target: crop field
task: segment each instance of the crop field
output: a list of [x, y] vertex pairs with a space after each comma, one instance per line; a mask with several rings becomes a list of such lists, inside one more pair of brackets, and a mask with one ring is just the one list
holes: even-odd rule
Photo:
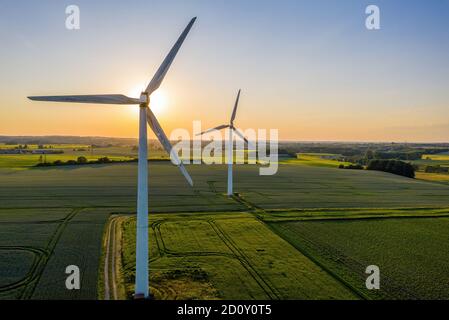
[[[265, 225], [250, 214], [238, 213], [239, 214], [222, 213], [213, 215], [207, 214], [190, 216], [166, 215], [152, 216], [150, 220], [151, 225], [150, 240], [152, 244], [150, 251], [150, 277], [151, 289], [156, 299], [202, 299], [207, 298], [218, 299], [222, 298], [231, 299], [355, 299], [354, 294], [343, 285], [334, 279], [287, 243], [268, 229]], [[124, 254], [125, 277], [127, 285], [127, 295], [131, 296], [134, 275], [135, 219], [130, 217], [124, 224], [125, 243]], [[192, 284], [197, 290], [190, 291]]]
[[282, 163], [293, 164], [313, 166], [324, 167], [337, 167], [342, 164], [345, 165], [349, 165], [351, 163], [337, 160], [342, 156], [340, 155], [333, 154], [313, 153], [302, 153], [298, 154], [296, 160], [295, 158], [291, 159], [283, 160]]
[[423, 155], [421, 159], [417, 160], [413, 160], [412, 163], [419, 166], [421, 168], [427, 165], [449, 167], [449, 154], [445, 153], [441, 153], [439, 154], [435, 154]]
[[[0, 152], [0, 169], [5, 168], [26, 169], [34, 166], [41, 162], [46, 162], [51, 163], [57, 160], [65, 162], [69, 160], [77, 160], [78, 157], [83, 156], [89, 161], [96, 160], [100, 158], [107, 157], [111, 160], [118, 161], [124, 161], [137, 158], [137, 150], [129, 146], [95, 147], [90, 150], [91, 146], [83, 145], [56, 145], [46, 145], [46, 151], [60, 150], [64, 152], [60, 154], [34, 154], [30, 153], [16, 154], [3, 154]], [[168, 155], [163, 151], [158, 149], [150, 149], [150, 159], [169, 159]], [[18, 147], [18, 145], [10, 145], [0, 144], [0, 151], [5, 149], [13, 149]], [[38, 149], [38, 145], [28, 145], [26, 151], [32, 151]]]
[[439, 153], [437, 154], [424, 154], [420, 160], [414, 160], [410, 162], [414, 165], [419, 169], [415, 172], [415, 178], [422, 180], [436, 182], [445, 184], [449, 184], [449, 174], [442, 172], [426, 172], [426, 166], [439, 167], [444, 168], [449, 167], [449, 153]]
[[416, 172], [415, 177], [418, 179], [436, 182], [442, 183], [449, 184], [449, 174], [439, 173], [430, 173], [420, 172]]
[[[103, 228], [108, 216], [109, 211], [60, 208], [29, 208], [25, 209], [0, 209], [0, 299], [40, 299], [44, 298], [57, 299], [81, 298], [92, 299], [96, 298], [96, 288], [98, 265], [101, 252], [101, 237]], [[83, 267], [82, 291], [68, 291], [65, 287], [65, 281], [57, 281], [66, 277], [65, 268], [73, 264]]]
[[[449, 218], [402, 218], [368, 219], [356, 219], [350, 220], [342, 219], [330, 220], [275, 222], [271, 223], [271, 227], [280, 235], [305, 254], [353, 288], [365, 298], [372, 299], [449, 299], [449, 293], [448, 289], [449, 277], [447, 270], [449, 263], [449, 240], [447, 232], [449, 228]], [[381, 289], [372, 291], [366, 289], [364, 285], [366, 277], [365, 270], [368, 265], [377, 265], [381, 271]]]
[[[152, 293], [156, 299], [449, 299], [447, 288], [449, 277], [446, 271], [449, 261], [447, 232], [449, 225], [449, 209], [409, 208], [405, 209], [341, 209], [292, 211], [271, 213], [257, 210], [252, 213], [220, 213], [195, 215], [163, 214], [150, 216], [150, 280]], [[132, 297], [134, 276], [135, 217], [126, 219], [122, 226], [123, 234], [124, 297]], [[370, 265], [378, 265], [381, 271], [382, 291], [368, 291], [365, 286], [365, 268]]]
[[[226, 165], [196, 165], [187, 167], [195, 183], [194, 189], [188, 186], [176, 168], [166, 161], [149, 162], [151, 265], [152, 291], [156, 298], [167, 299], [191, 298], [232, 299], [345, 299], [395, 297], [416, 297], [411, 295], [396, 295], [396, 291], [389, 290], [385, 295], [373, 297], [362, 292], [355, 283], [361, 278], [347, 276], [353, 269], [338, 269], [307, 244], [302, 238], [294, 239], [295, 232], [285, 227], [299, 223], [298, 219], [341, 219], [342, 228], [350, 218], [370, 218], [387, 215], [401, 217], [396, 224], [378, 224], [371, 234], [363, 234], [363, 224], [373, 224], [377, 221], [368, 219], [349, 221], [360, 234], [360, 243], [385, 249], [400, 255], [398, 259], [409, 261], [407, 243], [393, 237], [409, 229], [417, 234], [418, 239], [426, 239], [420, 232], [431, 233], [438, 245], [444, 223], [416, 224], [410, 216], [427, 216], [443, 222], [449, 206], [449, 185], [410, 179], [381, 172], [337, 169], [330, 166], [314, 166], [291, 162], [279, 163], [279, 172], [273, 176], [259, 176], [259, 166], [235, 165], [235, 198], [226, 198]], [[102, 298], [103, 289], [99, 283], [103, 275], [104, 240], [110, 216], [124, 216], [120, 229], [123, 236], [114, 248], [120, 248], [121, 265], [117, 266], [123, 280], [123, 298], [130, 296], [133, 284], [135, 206], [137, 167], [135, 163], [18, 169], [0, 167], [0, 299], [91, 299]], [[69, 291], [64, 288], [65, 267], [71, 264], [79, 266], [82, 273], [81, 291]], [[427, 250], [430, 254], [422, 253], [422, 260], [415, 258], [416, 268], [430, 268], [433, 276], [440, 276], [430, 249], [423, 244], [418, 250]], [[350, 247], [347, 254], [361, 263], [369, 260], [361, 250]], [[413, 293], [417, 296], [429, 297], [429, 281], [417, 281], [421, 289]], [[390, 265], [384, 264], [387, 279], [396, 277]], [[442, 261], [442, 267], [448, 265], [444, 253], [435, 253]], [[375, 238], [375, 230], [386, 237], [380, 242]], [[440, 296], [442, 289], [433, 291]], [[342, 237], [336, 244], [346, 242]], [[314, 239], [311, 233], [307, 238]]]
[[448, 187], [444, 185], [406, 178], [386, 173], [361, 170], [341, 170], [325, 167], [281, 165], [278, 172], [275, 176], [257, 176], [258, 173], [246, 168], [237, 173], [237, 181], [236, 192], [241, 192], [243, 197], [256, 205], [265, 209], [328, 208], [348, 208], [369, 207], [392, 208], [396, 207], [445, 206], [449, 205], [448, 192]]

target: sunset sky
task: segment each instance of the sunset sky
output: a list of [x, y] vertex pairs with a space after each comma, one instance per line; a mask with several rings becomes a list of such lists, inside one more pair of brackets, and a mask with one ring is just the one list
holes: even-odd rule
[[[67, 135], [137, 137], [138, 114], [135, 106], [105, 106], [31, 102], [25, 98], [30, 95], [119, 93], [136, 96], [144, 88], [183, 29], [192, 17], [197, 16], [197, 21], [174, 62], [156, 98], [155, 112], [168, 135], [175, 128], [192, 129], [192, 120], [201, 120], [204, 128], [228, 122], [237, 91], [242, 88], [241, 102], [236, 122], [240, 128], [276, 128], [281, 140], [370, 141], [449, 141], [449, 1], [440, 0], [428, 1], [285, 0], [277, 1], [251, 0], [105, 1], [79, 0], [62, 1], [4, 0], [0, 2], [0, 135]], [[365, 28], [365, 7], [370, 4], [379, 5], [381, 12], [381, 30], [371, 32]], [[81, 30], [72, 31], [65, 28], [65, 7], [71, 4], [79, 5], [81, 13]]]

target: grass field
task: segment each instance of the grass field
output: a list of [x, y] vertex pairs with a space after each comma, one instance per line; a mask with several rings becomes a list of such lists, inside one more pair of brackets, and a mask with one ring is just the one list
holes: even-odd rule
[[[388, 213], [402, 216], [416, 215], [443, 216], [449, 207], [449, 185], [409, 179], [381, 172], [350, 170], [340, 170], [330, 166], [314, 166], [297, 163], [281, 163], [276, 176], [259, 176], [257, 166], [235, 165], [235, 190], [239, 195], [232, 199], [226, 198], [226, 165], [187, 167], [196, 185], [191, 189], [176, 169], [169, 162], [155, 162], [149, 163], [150, 180], [151, 240], [151, 276], [154, 295], [159, 298], [259, 298], [263, 299], [322, 298], [356, 298], [360, 295], [351, 281], [324, 260], [318, 264], [319, 254], [303, 250], [281, 230], [273, 230], [273, 223], [298, 223], [298, 219], [314, 217], [343, 218], [374, 217]], [[110, 214], [134, 214], [135, 207], [137, 167], [135, 163], [27, 169], [0, 168], [0, 299], [14, 298], [53, 299], [93, 299], [99, 296], [97, 282], [99, 277], [102, 237]], [[402, 222], [413, 230], [413, 220], [398, 220], [399, 226], [379, 225], [378, 232], [385, 232], [385, 240], [377, 244], [383, 248], [395, 252], [407, 262], [407, 244], [393, 238], [396, 229], [403, 233]], [[132, 291], [133, 263], [133, 218], [124, 223], [124, 276], [128, 294]], [[73, 293], [64, 288], [65, 268], [69, 263], [82, 267], [82, 290]], [[422, 254], [428, 262], [415, 259], [417, 266], [435, 268], [432, 255]], [[375, 246], [377, 240], [368, 233], [364, 239], [360, 226], [360, 242]], [[441, 230], [436, 223], [423, 227], [428, 233], [436, 236]], [[365, 257], [353, 247], [348, 252], [356, 259]], [[418, 285], [428, 289], [430, 283], [418, 281]], [[423, 296], [428, 293], [423, 289], [416, 294]], [[416, 247], [431, 252], [429, 247]], [[375, 223], [367, 219], [359, 223]], [[443, 266], [449, 265], [442, 259]], [[441, 254], [435, 256], [445, 259]]]

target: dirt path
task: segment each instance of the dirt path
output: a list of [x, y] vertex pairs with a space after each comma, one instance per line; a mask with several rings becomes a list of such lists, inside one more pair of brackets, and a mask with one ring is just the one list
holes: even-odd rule
[[116, 235], [116, 231], [117, 222], [116, 224], [117, 217], [112, 217], [108, 224], [106, 239], [106, 251], [104, 263], [104, 300], [117, 300], [118, 297], [117, 292], [117, 285], [116, 281], [117, 277], [116, 272]]

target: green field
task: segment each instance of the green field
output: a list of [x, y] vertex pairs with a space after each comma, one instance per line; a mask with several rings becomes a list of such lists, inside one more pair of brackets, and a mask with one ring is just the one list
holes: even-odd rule
[[[116, 161], [124, 161], [137, 158], [137, 151], [130, 146], [95, 147], [91, 151], [90, 146], [84, 145], [73, 145], [56, 144], [52, 145], [46, 145], [47, 148], [52, 147], [45, 150], [62, 150], [63, 154], [33, 154], [29, 153], [21, 154], [0, 154], [0, 168], [6, 168], [27, 169], [32, 167], [41, 162], [46, 162], [51, 163], [57, 160], [65, 162], [69, 160], [77, 160], [77, 158], [81, 156], [86, 157], [88, 161], [98, 160], [100, 158], [107, 157], [111, 160]], [[150, 149], [150, 159], [168, 159], [168, 155], [164, 151], [157, 149]], [[12, 149], [18, 146], [16, 145], [10, 145], [0, 144], [0, 149]], [[33, 150], [37, 149], [38, 145], [28, 145], [27, 150]]]
[[[29, 208], [25, 209], [0, 209], [0, 280], [0, 299], [43, 299], [47, 298], [56, 299], [95, 299], [98, 267], [101, 251], [101, 243], [102, 231], [110, 210], [93, 209], [89, 210], [62, 208]], [[83, 269], [82, 291], [68, 291], [65, 287], [65, 268], [73, 263]]]
[[[360, 220], [304, 221], [271, 223], [271, 227], [279, 234], [302, 252], [313, 259], [366, 298], [375, 299], [449, 299], [449, 293], [448, 289], [449, 277], [447, 270], [449, 263], [449, 243], [447, 233], [449, 229], [449, 218], [427, 218], [415, 219], [402, 217], [371, 220]], [[381, 290], [370, 291], [366, 289], [365, 284], [366, 275], [365, 270], [368, 265], [377, 265], [381, 272]]]
[[424, 169], [423, 168], [428, 165], [435, 166], [449, 167], [449, 154], [445, 153], [441, 153], [437, 154], [430, 154], [428, 155], [426, 154], [421, 157], [421, 159], [411, 161], [413, 164], [419, 166], [420, 169]]
[[[300, 299], [336, 298], [345, 299], [366, 297], [355, 286], [353, 278], [344, 275], [351, 271], [339, 269], [304, 244], [298, 244], [286, 230], [274, 230], [273, 224], [298, 223], [298, 219], [321, 218], [367, 218], [387, 215], [410, 216], [445, 216], [449, 207], [449, 185], [409, 179], [381, 172], [337, 169], [333, 166], [318, 166], [295, 163], [281, 163], [275, 176], [259, 176], [258, 166], [235, 165], [235, 191], [239, 194], [232, 199], [226, 198], [226, 165], [188, 167], [196, 186], [190, 188], [176, 168], [166, 161], [149, 162], [150, 181], [151, 239], [151, 276], [154, 295], [159, 298]], [[101, 250], [105, 228], [111, 213], [131, 215], [135, 212], [137, 167], [135, 163], [18, 169], [0, 167], [0, 298], [65, 299], [94, 299], [101, 296], [102, 289], [98, 282], [102, 275]], [[371, 233], [364, 236], [362, 226], [355, 241], [397, 254], [404, 262], [409, 260], [407, 243], [395, 240], [394, 235], [407, 229], [413, 230], [413, 220], [403, 219], [393, 226], [387, 224], [369, 228], [386, 234], [381, 243]], [[132, 293], [133, 261], [133, 218], [123, 224], [123, 276], [126, 281], [124, 292]], [[65, 267], [71, 263], [82, 268], [82, 291], [69, 291], [64, 288]], [[434, 251], [424, 246], [415, 246], [423, 258], [414, 260], [417, 268], [435, 268]], [[432, 288], [427, 280], [415, 280], [422, 289], [415, 295], [428, 297]], [[442, 228], [436, 223], [425, 226], [426, 232], [437, 237]], [[348, 252], [353, 259], [366, 259], [355, 247], [349, 247]], [[446, 256], [439, 254], [443, 266], [447, 266]], [[367, 225], [375, 221], [368, 219], [356, 223]], [[352, 225], [352, 221], [342, 220], [341, 225]], [[416, 230], [418, 239], [427, 240]], [[386, 273], [393, 267], [385, 265]], [[388, 278], [395, 277], [394, 273], [388, 273]], [[441, 290], [436, 288], [434, 294], [440, 294]]]
[[337, 160], [342, 156], [340, 155], [320, 153], [301, 153], [297, 154], [297, 158], [282, 160], [281, 163], [292, 164], [323, 167], [337, 167], [341, 165], [350, 165], [351, 163]]
[[[267, 226], [250, 214], [236, 213], [218, 213], [216, 214], [188, 215], [153, 215], [150, 220], [152, 228], [150, 235], [150, 267], [151, 289], [156, 299], [203, 299], [207, 298], [220, 299], [355, 299], [355, 295], [343, 285], [337, 281], [279, 237], [270, 231]], [[127, 285], [127, 295], [131, 296], [133, 290], [135, 254], [135, 219], [129, 219], [124, 226], [125, 243], [124, 254], [125, 277]], [[189, 290], [190, 286], [202, 290]]]

